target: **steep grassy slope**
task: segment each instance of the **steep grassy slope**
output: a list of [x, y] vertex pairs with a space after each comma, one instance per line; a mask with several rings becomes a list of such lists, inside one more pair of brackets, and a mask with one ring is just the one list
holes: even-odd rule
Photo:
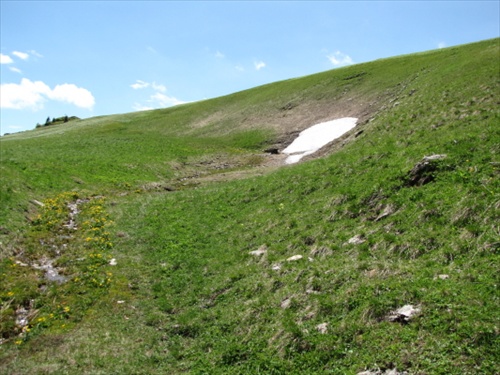
[[[1, 345], [2, 371], [9, 373], [194, 373], [353, 374], [368, 369], [396, 369], [415, 374], [495, 374], [498, 355], [498, 265], [500, 206], [499, 159], [500, 144], [499, 39], [426, 53], [382, 60], [277, 83], [223, 97], [164, 110], [96, 118], [2, 138], [2, 200], [2, 335], [7, 341]], [[315, 122], [346, 116], [360, 117], [360, 126], [322, 151], [323, 158], [269, 172], [263, 176], [211, 183], [199, 178], [226, 170], [250, 169], [270, 161], [261, 149], [274, 144], [283, 149], [291, 135]], [[69, 281], [60, 284], [43, 281], [43, 272], [27, 265], [51, 256]], [[413, 184], [409, 172], [425, 155], [444, 154], [424, 173], [426, 184]], [[409, 303], [421, 312], [408, 322], [388, 322], [389, 313]], [[66, 203], [81, 199], [76, 230], [68, 228]], [[14, 323], [21, 306], [28, 312], [29, 325], [22, 329]], [[28, 202], [47, 198], [44, 208]], [[151, 190], [155, 187], [174, 188], [178, 191]], [[116, 259], [117, 266], [108, 265], [111, 257]], [[301, 260], [286, 260], [300, 254]], [[260, 248], [262, 255], [249, 254]]]

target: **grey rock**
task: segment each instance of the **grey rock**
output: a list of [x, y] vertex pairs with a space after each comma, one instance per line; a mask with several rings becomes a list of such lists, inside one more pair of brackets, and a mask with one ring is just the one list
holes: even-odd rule
[[251, 251], [249, 253], [250, 255], [259, 256], [263, 255], [267, 253], [267, 246], [265, 245], [261, 245], [257, 250]]
[[348, 240], [348, 244], [361, 244], [365, 242], [365, 241], [361, 235], [356, 235]]
[[406, 323], [410, 321], [410, 320], [421, 312], [421, 310], [419, 306], [413, 307], [415, 306], [409, 305], [404, 305], [404, 306], [396, 310], [391, 312], [387, 317], [387, 320], [391, 322], [399, 322]]
[[322, 334], [326, 334], [328, 331], [328, 323], [322, 323], [320, 324], [319, 324], [315, 327], [317, 331], [321, 333]]
[[416, 164], [408, 174], [405, 185], [410, 186], [421, 186], [433, 181], [434, 179], [434, 172], [437, 171], [437, 165], [436, 161], [443, 159], [448, 156], [444, 154], [436, 154], [434, 155], [426, 156], [420, 161]]

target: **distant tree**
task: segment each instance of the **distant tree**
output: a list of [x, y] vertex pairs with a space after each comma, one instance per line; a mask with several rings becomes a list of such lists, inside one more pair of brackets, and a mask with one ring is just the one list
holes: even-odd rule
[[54, 118], [52, 119], [52, 123], [56, 122], [56, 120], [58, 119]]
[[49, 125], [51, 120], [50, 117], [47, 117], [45, 124], [45, 125]]
[[68, 116], [66, 114], [64, 118], [64, 123], [68, 122], [69, 120]]

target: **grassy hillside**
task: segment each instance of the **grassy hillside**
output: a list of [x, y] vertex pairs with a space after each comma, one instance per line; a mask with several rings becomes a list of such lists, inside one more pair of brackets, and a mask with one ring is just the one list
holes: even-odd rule
[[[376, 61], [262, 86], [219, 98], [166, 109], [78, 120], [1, 138], [0, 236], [1, 248], [0, 370], [4, 373], [175, 374], [354, 374], [367, 370], [395, 369], [413, 374], [496, 374], [498, 358], [498, 278], [500, 223], [500, 39]], [[323, 157], [279, 169], [282, 157], [262, 152], [271, 146], [283, 150], [298, 132], [320, 121], [350, 116], [360, 118], [358, 127], [316, 154]], [[406, 304], [420, 311], [410, 319], [388, 317]], [[442, 155], [421, 170], [414, 168], [425, 156]]]

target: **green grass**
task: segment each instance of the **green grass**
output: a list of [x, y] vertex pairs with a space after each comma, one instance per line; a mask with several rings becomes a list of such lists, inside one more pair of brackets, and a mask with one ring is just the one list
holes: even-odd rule
[[[220, 98], [163, 110], [102, 117], [1, 138], [2, 203], [1, 328], [5, 343], [0, 346], [1, 370], [6, 373], [263, 374], [355, 374], [366, 369], [396, 369], [414, 374], [496, 374], [498, 358], [498, 273], [500, 237], [500, 193], [499, 172], [500, 132], [499, 39], [368, 63], [268, 85]], [[359, 115], [363, 134], [336, 145], [328, 156], [244, 179], [182, 184], [182, 178], [220, 173], [219, 164], [232, 171], [252, 169], [263, 148], [313, 120], [319, 111], [323, 118]], [[422, 186], [408, 186], [408, 173], [425, 155], [447, 154], [436, 163], [432, 182]], [[54, 257], [69, 281], [60, 285], [44, 281], [41, 272], [15, 262], [31, 263], [45, 256]], [[386, 314], [406, 304], [419, 305], [422, 312], [407, 324], [387, 322]], [[76, 232], [64, 228], [68, 215], [65, 204], [78, 198], [89, 200], [81, 205]], [[32, 308], [28, 333], [14, 325], [18, 307]], [[177, 191], [151, 190], [154, 183], [176, 187]], [[257, 257], [248, 252], [266, 247], [267, 254]], [[328, 333], [318, 332], [317, 325], [327, 323]], [[365, 241], [360, 244], [348, 243], [356, 235]], [[299, 261], [286, 261], [292, 255], [303, 255]], [[29, 202], [45, 199], [43, 208]], [[117, 266], [107, 263], [115, 257]], [[390, 215], [380, 217], [390, 207]]]

